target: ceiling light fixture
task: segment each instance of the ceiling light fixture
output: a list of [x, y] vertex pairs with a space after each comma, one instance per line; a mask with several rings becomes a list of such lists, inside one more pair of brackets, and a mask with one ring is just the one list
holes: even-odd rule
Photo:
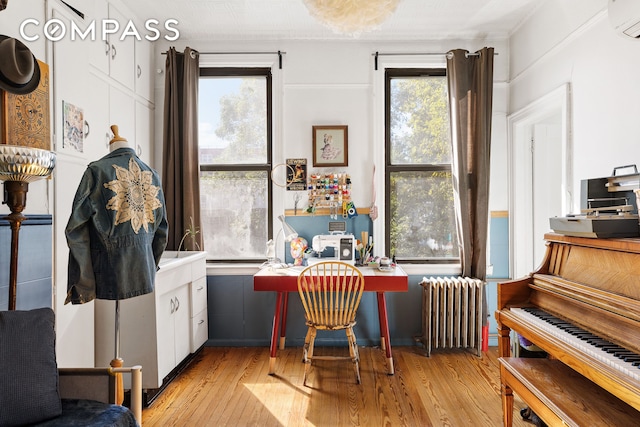
[[358, 36], [363, 32], [370, 31], [375, 29], [393, 14], [400, 0], [304, 0], [305, 5], [313, 17], [317, 19], [337, 33]]

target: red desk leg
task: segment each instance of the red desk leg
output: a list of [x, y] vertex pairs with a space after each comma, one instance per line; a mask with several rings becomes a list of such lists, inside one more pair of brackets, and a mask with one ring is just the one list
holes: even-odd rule
[[280, 336], [279, 349], [285, 349], [286, 331], [287, 314], [288, 308], [288, 302], [289, 292], [284, 292], [283, 300], [282, 313], [282, 318], [280, 330]]
[[283, 296], [283, 292], [277, 292], [277, 296], [276, 300], [274, 316], [272, 328], [272, 333], [270, 349], [270, 353], [269, 374], [272, 375], [275, 373], [275, 367], [277, 348], [278, 326], [279, 328]]
[[386, 301], [385, 297], [384, 292], [377, 292], [377, 299], [378, 305], [379, 317], [381, 336], [381, 345], [386, 354], [387, 361], [388, 365], [388, 374], [393, 376], [394, 372], [394, 368], [390, 341], [387, 312]]

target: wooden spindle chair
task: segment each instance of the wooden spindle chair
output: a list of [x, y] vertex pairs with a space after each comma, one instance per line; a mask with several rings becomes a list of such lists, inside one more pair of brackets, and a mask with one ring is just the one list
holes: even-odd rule
[[[351, 359], [354, 365], [357, 384], [361, 382], [359, 367], [359, 353], [353, 328], [356, 323], [356, 315], [361, 299], [364, 288], [364, 278], [361, 272], [355, 267], [347, 263], [336, 261], [323, 261], [307, 267], [298, 275], [298, 290], [305, 312], [306, 325], [308, 326], [303, 353], [305, 368], [303, 383], [306, 387], [307, 376], [313, 359], [333, 360], [338, 359]], [[350, 356], [314, 356], [314, 344], [317, 330], [345, 330], [348, 341], [349, 352]]]

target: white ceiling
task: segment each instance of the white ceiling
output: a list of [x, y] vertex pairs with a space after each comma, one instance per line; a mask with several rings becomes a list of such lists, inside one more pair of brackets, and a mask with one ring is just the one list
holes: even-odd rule
[[[130, 0], [125, 3], [140, 20], [153, 19], [163, 22], [170, 18], [177, 20], [181, 39], [192, 40], [214, 39], [245, 40], [324, 39], [350, 39], [354, 37], [334, 33], [311, 16], [302, 0]], [[506, 37], [543, 2], [539, 0], [400, 0], [395, 13], [377, 29], [357, 36], [363, 40], [429, 40], [502, 38]]]

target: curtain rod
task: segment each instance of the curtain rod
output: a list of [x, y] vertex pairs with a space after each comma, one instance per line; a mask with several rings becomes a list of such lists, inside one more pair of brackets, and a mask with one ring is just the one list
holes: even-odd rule
[[[197, 52], [201, 55], [235, 55], [239, 54], [252, 55], [268, 55], [273, 54], [278, 55], [279, 69], [282, 69], [282, 55], [287, 53], [279, 50], [274, 52]], [[162, 52], [162, 55], [166, 55], [166, 52]]]
[[[375, 57], [374, 64], [375, 70], [378, 70], [378, 57], [381, 56], [445, 56], [449, 54], [448, 52], [444, 53], [423, 53], [417, 52], [399, 53], [395, 52], [385, 53], [376, 52], [371, 55]], [[472, 56], [479, 56], [479, 53], [471, 53], [467, 52], [466, 55], [467, 57]], [[496, 52], [494, 52], [494, 56], [499, 54]]]

